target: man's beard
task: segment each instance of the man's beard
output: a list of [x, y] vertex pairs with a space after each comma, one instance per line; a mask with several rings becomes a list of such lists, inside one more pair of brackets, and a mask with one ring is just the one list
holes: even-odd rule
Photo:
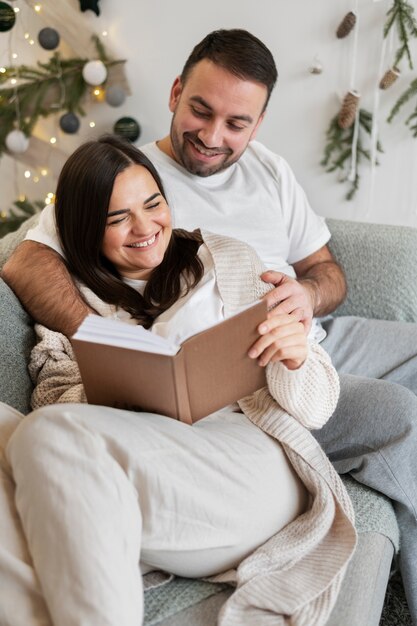
[[[184, 133], [181, 141], [178, 135], [175, 131], [172, 124], [171, 129], [171, 139], [172, 149], [177, 160], [189, 173], [202, 177], [207, 177], [217, 173], [226, 169], [236, 162], [240, 158], [241, 154], [232, 156], [234, 151], [228, 149], [220, 149], [222, 148], [209, 149], [205, 147], [195, 134], [188, 132]], [[189, 141], [196, 146], [209, 153], [211, 152], [225, 155], [223, 159], [214, 165], [207, 164], [199, 162], [190, 155], [187, 149], [187, 145]]]

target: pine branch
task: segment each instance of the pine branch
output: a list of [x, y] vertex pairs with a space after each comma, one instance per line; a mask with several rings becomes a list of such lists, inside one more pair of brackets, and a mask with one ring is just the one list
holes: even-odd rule
[[[371, 136], [372, 130], [372, 123], [373, 117], [371, 113], [361, 108], [359, 114], [359, 132], [355, 155], [356, 163], [356, 172], [353, 180], [349, 179], [354, 133], [354, 125], [349, 128], [345, 129], [340, 128], [337, 115], [332, 119], [326, 132], [327, 143], [325, 144], [324, 154], [321, 164], [325, 168], [326, 172], [334, 172], [339, 170], [345, 173], [340, 182], [346, 182], [350, 183], [350, 188], [345, 196], [347, 200], [351, 200], [354, 196], [359, 187], [360, 176], [359, 173], [359, 165], [363, 159], [371, 161], [371, 152], [363, 146], [363, 137], [367, 135]], [[383, 152], [381, 143], [377, 141], [376, 148], [378, 152]]]
[[403, 92], [394, 105], [387, 119], [387, 122], [391, 123], [393, 119], [398, 113], [404, 104], [406, 104], [417, 92], [417, 78], [412, 81], [407, 89]]
[[10, 208], [8, 212], [0, 212], [0, 238], [11, 232], [17, 230], [21, 224], [34, 214], [40, 212], [44, 206], [45, 202], [39, 200], [31, 202], [26, 199], [22, 200], [18, 200], [13, 203], [15, 208]]
[[413, 63], [409, 43], [410, 38], [417, 38], [417, 22], [414, 16], [414, 8], [411, 3], [406, 0], [393, 0], [393, 4], [387, 13], [387, 19], [384, 26], [384, 38], [386, 38], [392, 27], [396, 24], [399, 38], [401, 44], [397, 51], [396, 50], [394, 65], [398, 65], [401, 59], [406, 55], [410, 69], [413, 69]]

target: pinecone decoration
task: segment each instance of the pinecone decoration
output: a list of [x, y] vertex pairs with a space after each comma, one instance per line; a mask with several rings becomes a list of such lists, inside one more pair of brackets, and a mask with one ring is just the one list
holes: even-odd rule
[[355, 14], [350, 10], [345, 16], [337, 29], [336, 34], [338, 38], [343, 38], [347, 36], [351, 32], [355, 25], [357, 19]]
[[379, 84], [379, 88], [383, 90], [385, 90], [389, 88], [397, 79], [400, 76], [401, 72], [399, 68], [394, 66], [386, 71], [384, 75], [381, 79]]
[[338, 123], [341, 128], [344, 129], [350, 128], [354, 122], [356, 114], [358, 107], [360, 95], [355, 91], [352, 90], [347, 93], [343, 101], [339, 114], [338, 119]]

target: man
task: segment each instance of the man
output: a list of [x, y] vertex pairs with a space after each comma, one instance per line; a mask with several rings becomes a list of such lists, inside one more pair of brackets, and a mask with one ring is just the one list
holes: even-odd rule
[[[417, 626], [417, 463], [415, 459], [417, 446], [417, 325], [346, 318], [331, 319], [320, 326], [312, 317], [330, 314], [344, 298], [346, 288], [343, 273], [326, 246], [330, 234], [322, 219], [314, 214], [287, 163], [254, 140], [263, 118], [277, 75], [272, 55], [262, 42], [244, 30], [211, 32], [193, 51], [172, 87], [170, 102], [173, 119], [169, 136], [142, 149], [156, 166], [164, 182], [176, 226], [188, 228], [200, 227], [240, 238], [253, 245], [267, 266], [281, 271], [266, 273], [263, 278], [277, 286], [268, 296], [269, 305], [278, 303], [271, 315], [293, 311], [323, 344], [341, 373], [341, 397], [334, 416], [316, 436], [340, 473], [351, 472], [357, 480], [384, 493], [393, 500], [402, 534], [401, 567], [410, 610]], [[4, 269], [4, 277], [34, 317], [46, 325], [71, 335], [88, 311], [71, 280], [58, 254], [45, 246], [59, 247], [54, 230], [53, 210], [49, 209], [42, 217], [41, 224], [17, 250]], [[46, 280], [48, 285], [47, 294], [42, 287]]]

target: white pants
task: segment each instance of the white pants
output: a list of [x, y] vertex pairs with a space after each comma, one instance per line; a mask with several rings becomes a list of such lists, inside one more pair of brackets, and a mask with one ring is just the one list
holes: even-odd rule
[[[0, 619], [1, 626], [28, 626], [53, 623], [59, 626], [138, 626], [144, 617], [139, 563], [183, 576], [195, 577], [212, 575], [234, 566], [306, 508], [307, 496], [280, 446], [256, 427], [243, 414], [222, 412], [200, 421], [191, 427], [165, 417], [84, 405], [55, 405], [36, 411], [16, 425], [7, 446], [4, 466], [16, 483], [16, 504], [36, 573], [32, 569], [15, 513], [9, 497], [9, 518], [13, 520], [13, 528], [4, 527], [5, 533], [14, 533], [16, 545], [10, 555], [0, 554], [0, 606], [10, 603], [3, 589], [3, 568], [11, 567], [10, 589], [14, 594], [14, 612], [21, 612], [21, 618]], [[0, 404], [0, 423], [11, 423], [18, 418]], [[15, 563], [25, 565], [25, 576], [13, 581]], [[0, 536], [0, 551], [9, 545], [6, 536]]]

